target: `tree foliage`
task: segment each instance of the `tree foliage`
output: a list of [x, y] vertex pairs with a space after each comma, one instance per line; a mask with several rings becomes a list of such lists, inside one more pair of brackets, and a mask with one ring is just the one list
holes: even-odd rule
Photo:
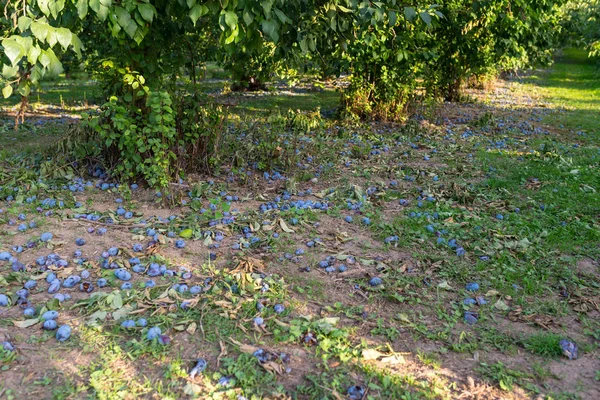
[[570, 0], [564, 7], [564, 11], [565, 17], [562, 24], [564, 30], [563, 41], [567, 44], [588, 49], [590, 57], [600, 57], [600, 0]]
[[[342, 95], [342, 105], [346, 113], [361, 118], [400, 119], [412, 104], [424, 98], [455, 100], [459, 98], [462, 85], [470, 79], [548, 62], [558, 38], [562, 0], [440, 0], [436, 3], [420, 0], [401, 2], [397, 0], [98, 0], [3, 0], [0, 4], [4, 12], [0, 19], [2, 34], [0, 60], [2, 66], [1, 87], [4, 96], [22, 95], [22, 111], [32, 87], [45, 77], [63, 73], [60, 57], [68, 53], [81, 57], [101, 80], [107, 102], [91, 125], [102, 139], [105, 150], [121, 152], [115, 171], [126, 178], [142, 175], [152, 184], [161, 186], [174, 174], [176, 161], [188, 146], [204, 149], [202, 160], [209, 160], [211, 151], [217, 151], [212, 139], [198, 137], [199, 121], [214, 126], [203, 109], [191, 105], [199, 98], [195, 91], [199, 70], [207, 61], [217, 60], [232, 72], [234, 79], [250, 89], [260, 88], [278, 66], [318, 67], [322, 76], [348, 74], [351, 82]], [[597, 21], [598, 0], [593, 0], [586, 14], [576, 13], [580, 19]], [[582, 33], [594, 49], [594, 33]], [[182, 75], [190, 77], [189, 86], [181, 90]]]

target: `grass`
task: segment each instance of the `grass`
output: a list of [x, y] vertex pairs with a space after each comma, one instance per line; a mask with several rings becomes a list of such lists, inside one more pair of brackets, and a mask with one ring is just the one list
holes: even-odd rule
[[568, 113], [557, 113], [547, 117], [546, 121], [554, 126], [578, 132], [583, 132], [591, 138], [596, 138], [600, 131], [596, 122], [598, 110], [600, 110], [600, 82], [598, 78], [598, 69], [597, 64], [587, 58], [587, 51], [576, 49], [566, 49], [557, 57], [554, 65], [547, 71], [535, 74], [525, 79], [526, 86], [522, 89], [536, 91], [555, 108], [568, 110]]
[[501, 389], [505, 391], [512, 391], [516, 384], [524, 385], [526, 381], [532, 378], [532, 375], [528, 373], [514, 369], [510, 369], [500, 362], [496, 362], [498, 363], [492, 364], [481, 363], [479, 370], [485, 377], [498, 384]]
[[[593, 313], [600, 291], [596, 260], [600, 257], [598, 154], [600, 112], [594, 65], [573, 51], [565, 51], [552, 68], [510, 83], [513, 102], [505, 110], [487, 103], [440, 105], [437, 111], [453, 121], [428, 130], [417, 121], [402, 126], [386, 125], [340, 126], [344, 123], [308, 115], [316, 128], [287, 131], [285, 114], [268, 119], [277, 109], [334, 109], [339, 96], [334, 92], [273, 92], [259, 96], [232, 95], [238, 117], [225, 140], [248, 161], [262, 161], [261, 147], [252, 144], [275, 139], [291, 162], [286, 182], [264, 182], [260, 168], [249, 175], [240, 168], [208, 178], [218, 183], [195, 185], [194, 177], [185, 177], [197, 199], [184, 206], [157, 203], [152, 191], [125, 189], [70, 191], [71, 175], [36, 155], [64, 134], [64, 122], [28, 123], [16, 133], [6, 124], [0, 136], [0, 198], [14, 197], [0, 204], [0, 251], [26, 245], [48, 229], [56, 235], [51, 244], [35, 244], [18, 256], [28, 260], [53, 252], [68, 256], [75, 250], [74, 237], [85, 237], [88, 243], [80, 248], [88, 259], [81, 267], [73, 264], [65, 274], [80, 274], [83, 270], [108, 279], [109, 287], [92, 299], [73, 289], [74, 300], [61, 304], [47, 294], [43, 271], [12, 272], [9, 263], [0, 264], [0, 291], [11, 296], [30, 278], [40, 282], [30, 296], [39, 313], [43, 308], [58, 309], [62, 321], [75, 321], [73, 337], [67, 343], [57, 343], [52, 332], [15, 328], [11, 322], [23, 320], [22, 311], [12, 306], [0, 322], [16, 345], [37, 348], [43, 375], [22, 351], [0, 353], [4, 393], [26, 398], [36, 386], [56, 397], [156, 397], [257, 398], [294, 393], [307, 398], [345, 398], [350, 387], [360, 384], [372, 398], [460, 398], [464, 376], [493, 385], [484, 389], [490, 397], [505, 397], [501, 391], [566, 398], [583, 392], [592, 378], [575, 384], [558, 380], [551, 373], [556, 363], [571, 363], [563, 357], [559, 341], [567, 337], [578, 343], [580, 357], [594, 357], [600, 330]], [[145, 276], [134, 275], [133, 290], [119, 290], [121, 283], [110, 269], [99, 268], [98, 255], [117, 243], [123, 252], [112, 260], [129, 269], [131, 243], [148, 243], [146, 229], [126, 226], [143, 218], [162, 235], [147, 253], [137, 254], [144, 264], [156, 262], [178, 272], [180, 265], [190, 269], [192, 277], [157, 277], [155, 289], [144, 289]], [[83, 80], [45, 86], [40, 93], [40, 103], [64, 106], [76, 114], [89, 85]], [[258, 212], [259, 206], [283, 194], [284, 187], [293, 193], [293, 200], [329, 202], [329, 210], [279, 209]], [[104, 237], [86, 231], [95, 224], [71, 218], [74, 212], [116, 219]], [[207, 68], [206, 91], [222, 88], [227, 74], [212, 65]], [[278, 359], [267, 365], [252, 354], [258, 349], [291, 355], [289, 365]], [[192, 231], [184, 250], [176, 250], [166, 232]], [[36, 385], [17, 385], [10, 379], [24, 368], [32, 368]], [[148, 328], [157, 325], [172, 341], [168, 346], [146, 338]], [[207, 370], [194, 380], [187, 373], [199, 357], [208, 360]], [[198, 297], [171, 287], [182, 283], [207, 287]], [[49, 196], [66, 202], [46, 216], [41, 201]], [[21, 234], [17, 230], [19, 213], [39, 224]], [[144, 317], [149, 327], [121, 328], [121, 321]], [[114, 215], [118, 206], [140, 213], [129, 222]], [[236, 209], [234, 224], [214, 226], [213, 221]], [[343, 263], [348, 273], [328, 272], [318, 264], [329, 259], [336, 268]], [[465, 359], [479, 358], [481, 366], [464, 372]], [[519, 95], [537, 92], [534, 103], [519, 103]], [[252, 241], [252, 245], [233, 252], [230, 245]], [[176, 202], [187, 198], [187, 189], [173, 194]], [[227, 204], [223, 196], [239, 194], [241, 199]], [[151, 216], [179, 215], [167, 223]], [[252, 118], [262, 121], [255, 130], [245, 123]], [[371, 277], [381, 277], [383, 285], [370, 286]], [[461, 382], [451, 376], [460, 363]], [[465, 315], [476, 316], [473, 326], [465, 323]], [[480, 287], [475, 291], [467, 290], [466, 284], [476, 282]], [[275, 303], [286, 306], [282, 314], [274, 312]], [[212, 203], [216, 211], [199, 212]], [[253, 140], [237, 140], [248, 132]], [[363, 357], [376, 349], [374, 360]], [[581, 375], [597, 377], [596, 369]], [[255, 325], [255, 317], [264, 318], [261, 326]], [[452, 120], [457, 112], [465, 121]]]
[[523, 341], [524, 347], [532, 353], [545, 357], [560, 357], [562, 354], [562, 350], [560, 346], [560, 342], [563, 337], [557, 334], [542, 332], [544, 333], [535, 334], [528, 337]]

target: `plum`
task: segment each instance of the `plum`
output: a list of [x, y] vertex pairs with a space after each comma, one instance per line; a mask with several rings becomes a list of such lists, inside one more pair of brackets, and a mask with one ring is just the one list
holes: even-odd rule
[[63, 342], [69, 339], [71, 335], [71, 330], [70, 326], [66, 325], [61, 325], [56, 332], [56, 339], [61, 342]]
[[57, 328], [57, 322], [54, 320], [46, 320], [43, 324], [43, 329], [48, 330], [53, 330]]

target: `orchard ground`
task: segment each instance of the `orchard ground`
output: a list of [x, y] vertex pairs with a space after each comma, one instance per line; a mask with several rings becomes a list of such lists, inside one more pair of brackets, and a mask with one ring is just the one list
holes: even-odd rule
[[[302, 163], [282, 172], [286, 179], [266, 179], [261, 171], [249, 176], [240, 170], [209, 177], [191, 176], [172, 186], [172, 203], [149, 189], [116, 188], [78, 192], [60, 189], [75, 177], [67, 166], [42, 163], [37, 154], [61, 141], [69, 125], [94, 101], [95, 85], [82, 79], [45, 85], [23, 127], [14, 133], [7, 116], [0, 137], [0, 186], [19, 187], [12, 201], [0, 201], [0, 252], [8, 251], [28, 268], [14, 273], [9, 262], [0, 261], [0, 292], [10, 296], [12, 306], [0, 307], [0, 342], [9, 341], [16, 350], [0, 350], [0, 398], [243, 398], [507, 398], [600, 399], [600, 84], [597, 67], [578, 52], [568, 51], [548, 70], [500, 81], [487, 91], [469, 90], [469, 102], [438, 105], [403, 124], [348, 124], [311, 114], [318, 126], [306, 133], [297, 129], [282, 145], [295, 145]], [[337, 94], [331, 88], [319, 89], [307, 84], [301, 89], [278, 89], [268, 94], [215, 96], [229, 105], [233, 125], [250, 117], [260, 119], [289, 108], [327, 111], [336, 106]], [[36, 264], [36, 258], [54, 253], [70, 262], [65, 268], [49, 267], [62, 279], [88, 271], [92, 285], [106, 277], [109, 286], [84, 293], [77, 286], [59, 290], [72, 298], [61, 303], [48, 293], [47, 275]], [[47, 309], [59, 311], [58, 323], [72, 326], [71, 339], [59, 343], [53, 331], [43, 331], [40, 316]], [[117, 246], [120, 253], [107, 259], [132, 273], [132, 289], [123, 289], [113, 270], [102, 268], [102, 252]], [[144, 266], [156, 261], [177, 274], [152, 277], [134, 272], [130, 257], [138, 257]], [[16, 292], [30, 279], [38, 282], [27, 298], [36, 311], [35, 317], [24, 317]], [[570, 360], [561, 349], [561, 339], [576, 343], [579, 357]], [[146, 338], [150, 327], [160, 327], [165, 344]], [[207, 361], [206, 369], [193, 378], [188, 374], [200, 357]], [[146, 327], [123, 328], [122, 321], [147, 319]], [[220, 76], [205, 83], [212, 92], [224, 85]], [[115, 213], [120, 206], [135, 215], [129, 220]], [[51, 242], [36, 243], [44, 231], [53, 233]], [[203, 287], [200, 294], [192, 295], [182, 285]], [[77, 214], [98, 214], [98, 221], [73, 217]], [[74, 251], [81, 250], [86, 261], [76, 264]], [[57, 207], [40, 204], [46, 198], [56, 199]], [[179, 236], [185, 237], [182, 250], [174, 245]], [[246, 132], [232, 128], [229, 139]], [[135, 243], [143, 244], [142, 253], [131, 250]], [[36, 224], [20, 233], [19, 224]], [[154, 229], [159, 236], [149, 238], [147, 229]], [[85, 238], [84, 246], [76, 246], [76, 238]], [[153, 278], [156, 287], [144, 287]]]

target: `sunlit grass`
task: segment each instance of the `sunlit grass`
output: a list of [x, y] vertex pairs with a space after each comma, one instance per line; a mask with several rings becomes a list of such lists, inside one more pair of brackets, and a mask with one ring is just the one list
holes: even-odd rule
[[562, 55], [558, 56], [555, 63], [549, 70], [540, 72], [527, 78], [523, 89], [542, 96], [548, 102], [555, 107], [564, 108], [569, 111], [565, 114], [552, 114], [546, 117], [546, 121], [554, 126], [583, 131], [592, 134], [598, 135], [600, 131], [599, 121], [600, 117], [600, 72], [595, 61], [587, 58], [584, 50], [569, 49], [564, 51]]

